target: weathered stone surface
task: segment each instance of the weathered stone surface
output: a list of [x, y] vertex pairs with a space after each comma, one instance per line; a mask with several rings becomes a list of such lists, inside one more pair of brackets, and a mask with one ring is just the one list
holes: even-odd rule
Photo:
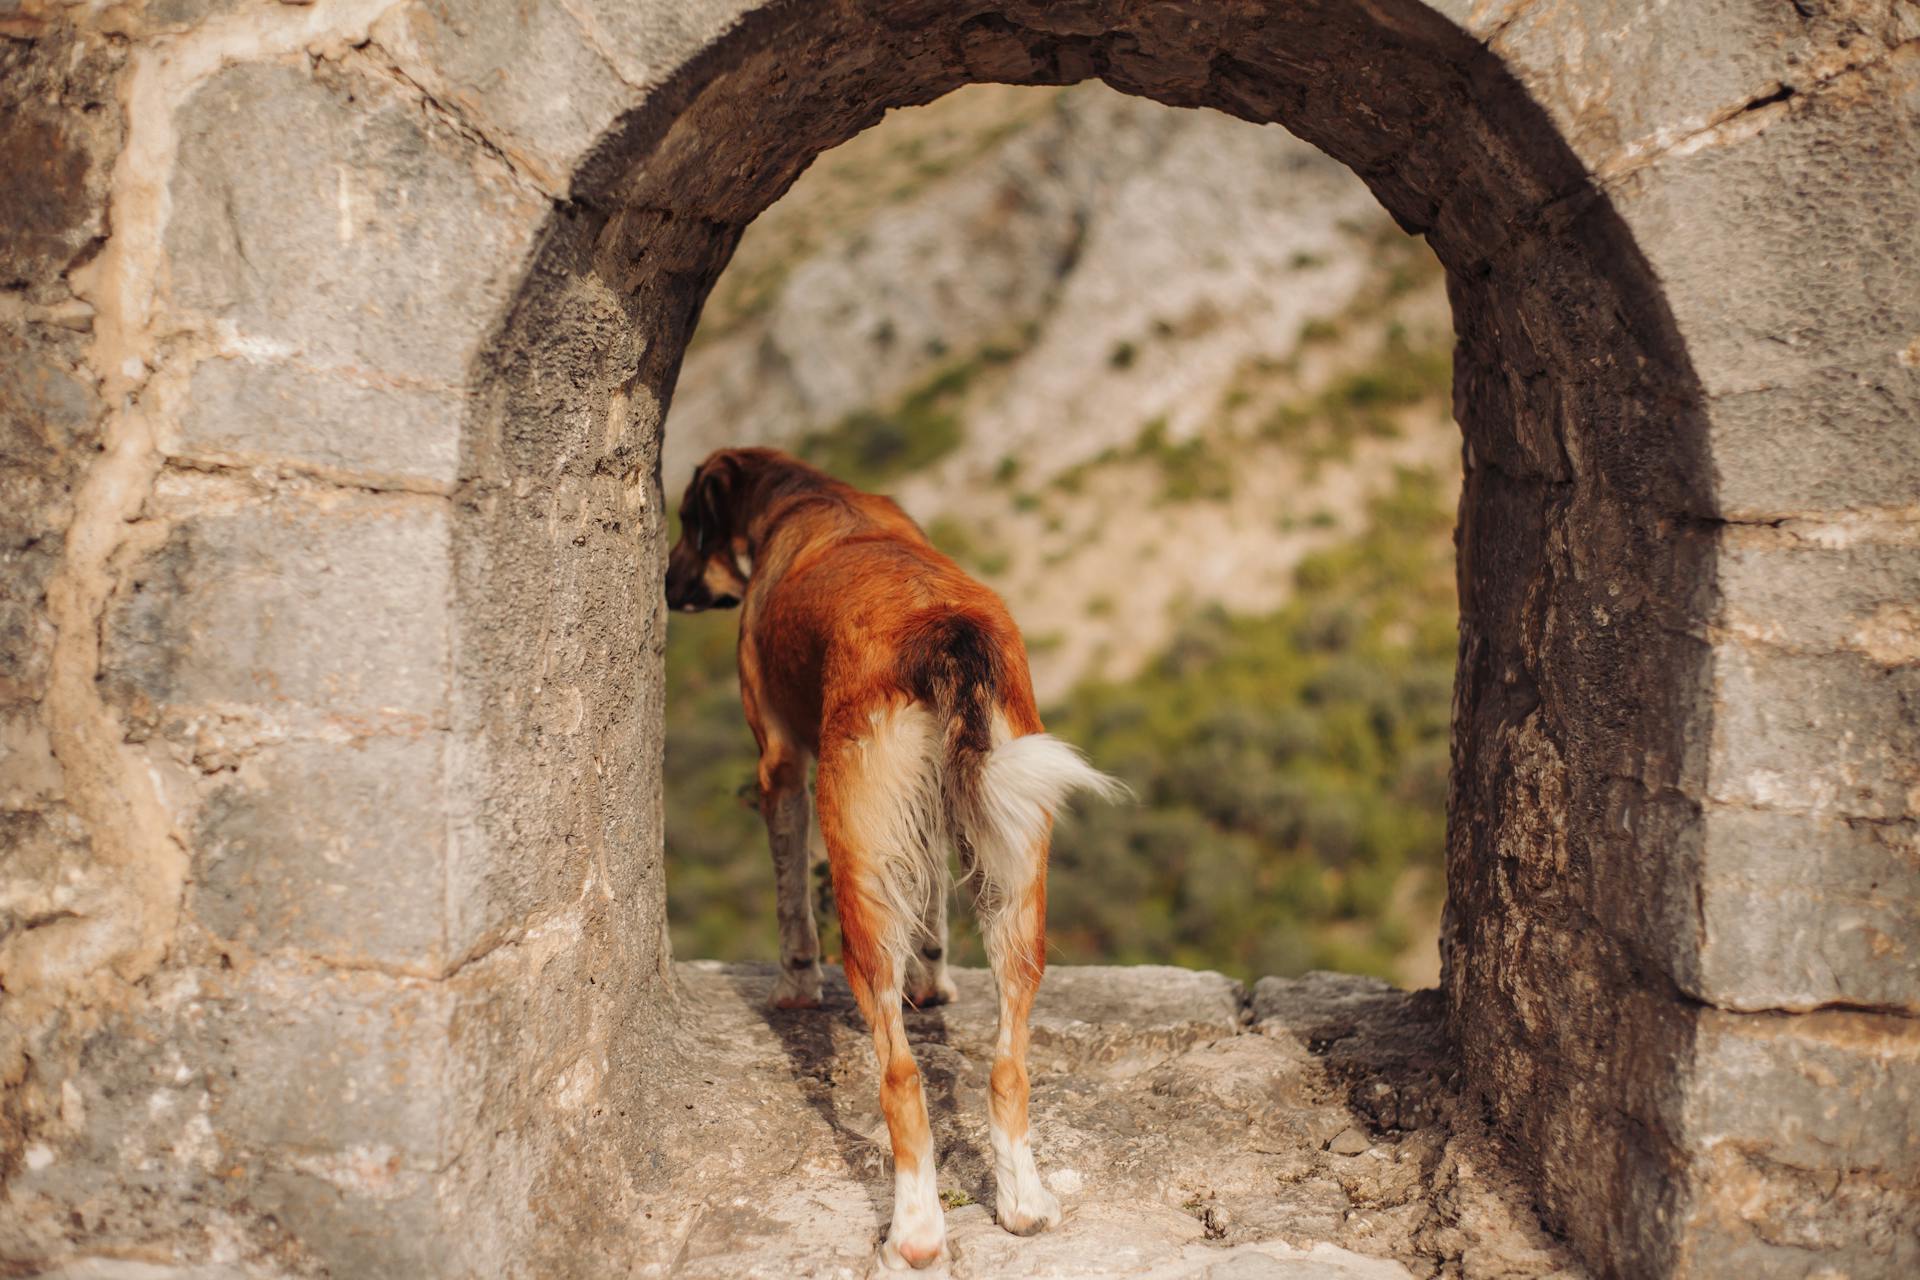
[[659, 818], [659, 667], [665, 641], [663, 599], [652, 587], [664, 574], [661, 504], [656, 479], [662, 403], [647, 387], [664, 352], [643, 348], [617, 294], [594, 269], [581, 225], [554, 241], [573, 255], [563, 281], [516, 313], [505, 344], [514, 353], [484, 382], [463, 443], [460, 471], [472, 479], [454, 515], [455, 633], [453, 719], [462, 776], [456, 778], [459, 832], [449, 882], [450, 948], [457, 956], [519, 927], [558, 901], [572, 901], [587, 880], [625, 900], [632, 894], [664, 911]]
[[[1769, 449], [1736, 451], [1715, 441], [1713, 458], [1719, 486], [1736, 500], [1731, 510], [1787, 511], [1808, 486], [1796, 475], [1803, 466], [1818, 476], [1892, 468], [1894, 477], [1909, 474], [1912, 420], [1888, 433], [1871, 431], [1879, 406], [1920, 403], [1920, 363], [1901, 355], [1920, 334], [1920, 297], [1891, 283], [1920, 253], [1920, 229], [1909, 215], [1912, 173], [1920, 164], [1920, 133], [1911, 104], [1920, 99], [1920, 46], [1909, 43], [1869, 66], [1836, 78], [1818, 90], [1751, 113], [1698, 145], [1680, 148], [1615, 184], [1611, 193], [1665, 286], [1701, 384], [1715, 398], [1778, 389], [1771, 403], [1737, 405], [1737, 428], [1751, 441], [1753, 419], [1765, 411], [1774, 415]], [[1830, 398], [1808, 389], [1848, 383], [1842, 394]], [[1877, 494], [1891, 477], [1869, 478], [1864, 485]]]
[[436, 1080], [443, 1076], [448, 1058], [449, 994], [437, 984], [367, 972], [319, 971], [268, 963], [237, 971], [237, 980], [207, 985], [197, 1033], [232, 1047], [224, 1068], [203, 1077], [218, 1130], [247, 1149], [288, 1157], [340, 1155], [366, 1161], [375, 1177], [404, 1168], [429, 1172], [440, 1167], [451, 1133]]
[[1913, 979], [1920, 954], [1920, 823], [1869, 821], [1746, 810], [1718, 810], [1707, 819], [1697, 907], [1701, 931], [1696, 974], [1682, 976], [1690, 995], [1728, 1009], [1811, 1009], [1837, 1003], [1920, 1011], [1920, 988]]
[[101, 404], [82, 368], [81, 335], [25, 313], [0, 314], [0, 656], [0, 706], [39, 697], [45, 685], [53, 638], [42, 600], [63, 548], [62, 530], [71, 516], [70, 486], [94, 437]]
[[1908, 521], [1842, 517], [1829, 520], [1794, 520], [1778, 528], [1730, 526], [1722, 534], [1717, 579], [1723, 625], [1744, 640], [1787, 650], [1856, 653], [1883, 667], [1894, 668], [1920, 663], [1920, 539]]
[[213, 359], [195, 368], [188, 400], [180, 412], [179, 450], [191, 457], [242, 463], [289, 461], [365, 477], [450, 488], [454, 485], [461, 416], [467, 404], [460, 395], [438, 390], [358, 381], [335, 372], [321, 372], [287, 364]]
[[[1103, 968], [1061, 967], [1036, 1000], [1032, 1021], [1034, 1054], [1051, 1056], [1055, 1062], [1099, 1063], [1110, 1072], [1120, 1070], [1143, 1054], [1159, 1055], [1239, 1032], [1245, 1021], [1241, 985], [1218, 974], [1160, 966], [1128, 967], [1124, 981], [1117, 981], [1114, 972]], [[981, 989], [981, 1000], [992, 999], [988, 988]]]
[[[639, 92], [621, 80], [596, 29], [581, 17], [579, 8], [554, 0], [535, 0], [503, 12], [484, 0], [423, 0], [387, 14], [375, 28], [375, 39], [421, 73], [434, 97], [473, 123], [544, 189], [565, 194], [583, 155], [603, 136], [615, 119], [638, 102]], [[539, 49], [541, 58], [518, 75], [500, 76], [497, 69], [514, 61], [524, 49]]]
[[1732, 1274], [1735, 1266], [1765, 1274], [1903, 1276], [1920, 1263], [1920, 1206], [1912, 1192], [1920, 1179], [1920, 1037], [1913, 1018], [1835, 1011], [1789, 1017], [1708, 1012], [1701, 1018], [1697, 1073], [1686, 1105], [1690, 1136], [1711, 1172], [1700, 1180], [1720, 1192], [1693, 1205], [1680, 1266], [1705, 1274]]
[[1475, 5], [1474, 25], [1491, 37], [1492, 47], [1517, 71], [1588, 169], [1604, 175], [1640, 163], [1781, 94], [1807, 90], [1845, 70], [1884, 57], [1889, 49], [1920, 35], [1920, 19], [1909, 6], [1851, 0], [1820, 6], [1754, 6], [1738, 3], [1696, 3], [1661, 18], [1658, 40], [1635, 39], [1648, 18], [1645, 7], [1630, 0], [1555, 0], [1531, 4], [1496, 0]]
[[124, 60], [124, 51], [94, 33], [49, 30], [40, 43], [9, 38], [0, 48], [0, 169], [8, 178], [0, 187], [0, 227], [6, 227], [5, 262], [0, 267], [0, 287], [46, 291], [105, 228], [105, 198], [110, 162], [120, 140], [120, 122], [106, 109], [113, 99], [113, 77]]
[[172, 1223], [173, 1257], [204, 1255], [238, 1228], [251, 1242], [246, 1273], [403, 1275], [412, 1264], [446, 1255], [431, 1196], [449, 1132], [440, 1098], [449, 1055], [447, 993], [434, 983], [284, 964], [259, 964], [166, 975], [143, 1005], [111, 1011], [101, 1025], [86, 1029], [74, 1071], [35, 1054], [17, 1096], [52, 1115], [10, 1173], [0, 1240], [10, 1258], [75, 1258], [75, 1246], [109, 1256], [140, 1251], [160, 1223]]
[[1905, 506], [1920, 488], [1920, 426], [1916, 426], [1913, 389], [1896, 352], [1890, 367], [1820, 370], [1794, 383], [1712, 397], [1708, 403], [1713, 426], [1716, 495], [1719, 509], [1729, 519], [1770, 520], [1807, 512], [1828, 512]]
[[[1514, 1204], [1530, 1198], [1600, 1272], [1615, 1275], [1914, 1270], [1911, 1019], [1884, 1013], [1737, 1015], [1703, 1004], [1910, 1008], [1910, 915], [1892, 895], [1911, 865], [1916, 703], [1907, 557], [1920, 383], [1912, 6], [1640, 7], [1584, 3], [927, 3], [506, 6], [453, 0], [396, 11], [368, 45], [374, 6], [7, 9], [0, 152], [33, 178], [0, 195], [0, 402], [6, 403], [6, 674], [6, 1002], [0, 1033], [0, 1266], [32, 1271], [94, 1253], [310, 1274], [773, 1274], [866, 1265], [885, 1194], [865, 1039], [844, 1000], [814, 1020], [762, 1018], [758, 976], [694, 970], [672, 998], [658, 850], [660, 435], [686, 339], [737, 234], [819, 152], [902, 106], [990, 73], [1037, 84], [1085, 80], [1284, 125], [1345, 163], [1449, 265], [1467, 457], [1445, 997], [1457, 1058], [1434, 1049], [1432, 1004], [1322, 980], [1255, 993], [1261, 1035], [1240, 1034], [1228, 988], [1170, 978], [1126, 1033], [1067, 978], [1041, 1018], [1038, 1141], [1079, 1215], [1054, 1239], [1012, 1243], [974, 1205], [954, 1211], [961, 1268], [1155, 1266], [1164, 1274], [1272, 1272], [1317, 1242], [1460, 1274], [1548, 1274], [1561, 1260]], [[957, 1188], [982, 1188], [982, 998], [914, 1020]], [[351, 742], [445, 736], [441, 784], [334, 770]], [[1715, 516], [1827, 529], [1850, 511], [1874, 536], [1782, 552], [1718, 534]], [[347, 900], [429, 895], [435, 812], [451, 814], [441, 949], [429, 950], [431, 909], [349, 912]], [[1504, 1174], [1467, 1119], [1484, 1106], [1527, 1195], [1489, 1198]], [[311, 766], [324, 821], [245, 791], [258, 780], [285, 794]], [[106, 236], [77, 306], [65, 276]], [[207, 873], [179, 893], [156, 871], [177, 862]], [[1163, 1252], [1119, 1258], [1121, 1227]], [[326, 969], [309, 949], [384, 968]], [[404, 845], [405, 872], [367, 866]]]
[[430, 801], [442, 793], [446, 747], [445, 734], [431, 732], [415, 736], [366, 738], [346, 743], [298, 742], [265, 749], [245, 760], [200, 806], [194, 835], [198, 858], [188, 907], [200, 924], [227, 945], [254, 951], [292, 950], [324, 956], [331, 962], [410, 965], [431, 973], [444, 959], [445, 867], [448, 815]]
[[1716, 675], [1720, 709], [1715, 728], [1710, 787], [1714, 800], [1761, 808], [1879, 820], [1912, 817], [1912, 795], [1920, 780], [1920, 665], [1889, 669], [1860, 654], [1800, 654], [1729, 643], [1716, 650]]
[[[1569, 1276], [1580, 1274], [1559, 1247], [1533, 1224], [1515, 1185], [1460, 1174], [1488, 1156], [1487, 1140], [1453, 1090], [1427, 1073], [1444, 1056], [1434, 993], [1409, 995], [1369, 980], [1317, 974], [1303, 981], [1262, 980], [1248, 1027], [1235, 983], [1216, 975], [1155, 968], [1053, 967], [1042, 985], [1035, 1026], [1076, 1029], [1033, 1057], [1035, 1147], [1043, 1177], [1063, 1200], [1067, 1218], [1057, 1231], [1022, 1240], [994, 1225], [985, 1109], [995, 1021], [990, 974], [957, 971], [958, 1003], [906, 1017], [927, 1086], [957, 1276], [1120, 1277], [1281, 1276]], [[686, 1003], [701, 1012], [683, 1046], [696, 1070], [685, 1106], [666, 1114], [659, 1150], [670, 1177], [645, 1197], [634, 1236], [640, 1272], [730, 1277], [863, 1274], [886, 1214], [889, 1179], [871, 1043], [837, 969], [830, 969], [826, 1008], [795, 1014], [765, 1011], [773, 968], [696, 962], [676, 967]], [[1366, 1108], [1381, 1086], [1425, 1095], [1404, 1126], [1376, 1121]], [[1347, 1155], [1328, 1147], [1350, 1130], [1367, 1134], [1365, 1154]]]
[[249, 709], [282, 724], [321, 724], [350, 736], [395, 727], [418, 732], [447, 714], [448, 518], [444, 504], [426, 497], [342, 495], [311, 503], [292, 501], [244, 506], [182, 521], [133, 569], [111, 620], [106, 648], [107, 679], [116, 696], [138, 716], [212, 716], [221, 709]]
[[[544, 201], [397, 90], [378, 81], [276, 65], [242, 64], [218, 73], [184, 106], [175, 124], [181, 138], [166, 239], [175, 303], [234, 326], [240, 340], [268, 356], [297, 356], [311, 365], [345, 368], [360, 377], [446, 388], [463, 386], [488, 324], [507, 301]], [[310, 145], [288, 149], [287, 138], [310, 139]]]
[[1732, 1014], [1715, 1010], [1702, 1016], [1696, 1048], [1700, 1064], [1687, 1100], [1690, 1135], [1709, 1147], [1723, 1141], [1745, 1145], [1750, 1155], [1803, 1169], [1823, 1167], [1835, 1152], [1845, 1152], [1848, 1173], [1920, 1174], [1920, 1092], [1914, 1088], [1920, 1060], [1920, 1027], [1910, 1018], [1844, 1011], [1800, 1015]]

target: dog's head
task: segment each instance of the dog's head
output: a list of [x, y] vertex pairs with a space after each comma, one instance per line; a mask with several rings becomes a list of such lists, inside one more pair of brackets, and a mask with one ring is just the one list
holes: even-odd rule
[[739, 563], [747, 515], [739, 509], [746, 496], [742, 461], [732, 451], [723, 450], [710, 455], [695, 471], [680, 505], [681, 533], [669, 556], [666, 580], [666, 598], [669, 609], [686, 612], [738, 606], [746, 590], [747, 574]]

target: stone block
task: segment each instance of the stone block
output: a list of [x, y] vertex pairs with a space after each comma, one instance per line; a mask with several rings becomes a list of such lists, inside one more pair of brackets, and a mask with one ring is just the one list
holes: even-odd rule
[[247, 462], [283, 459], [358, 475], [418, 481], [449, 488], [455, 483], [464, 398], [452, 392], [356, 381], [335, 373], [282, 364], [217, 359], [202, 363], [194, 372], [189, 395], [180, 412], [178, 446], [189, 455], [210, 455]]
[[248, 704], [267, 713], [358, 735], [395, 726], [417, 731], [443, 715], [447, 695], [448, 611], [448, 515], [440, 499], [391, 496], [352, 496], [309, 506], [290, 499], [184, 519], [130, 574], [128, 587], [110, 610], [103, 665], [111, 694], [139, 711]]
[[10, 38], [0, 46], [0, 170], [7, 178], [0, 186], [0, 281], [9, 287], [50, 285], [106, 228], [106, 194], [113, 157], [120, 143], [121, 127], [112, 78], [124, 56], [124, 45], [89, 38], [49, 23], [42, 40]]
[[1871, 0], [1848, 0], [1816, 6], [1755, 5], [1739, 0], [1708, 0], [1651, 8], [1638, 0], [1567, 0], [1530, 4], [1485, 0], [1453, 15], [1479, 34], [1522, 80], [1590, 171], [1604, 173], [1665, 149], [1787, 86], [1800, 89], [1920, 34], [1920, 18]]
[[85, 367], [84, 336], [44, 324], [0, 322], [0, 463], [49, 471], [61, 469], [66, 453], [90, 441], [101, 404]]
[[10, 316], [0, 319], [0, 705], [39, 698], [44, 689], [53, 635], [43, 604], [46, 587], [64, 552], [64, 530], [72, 515], [72, 495], [78, 469], [92, 456], [101, 404], [84, 366], [84, 336], [64, 328]]
[[1748, 810], [1717, 809], [1705, 816], [1702, 865], [1696, 890], [1700, 940], [1691, 980], [1682, 980], [1690, 995], [1704, 1002], [1731, 1009], [1808, 1009], [1837, 1002], [1920, 1011], [1920, 892], [1920, 823], [1867, 822]]
[[1709, 398], [1707, 404], [1715, 509], [1728, 519], [1765, 520], [1805, 512], [1906, 506], [1920, 490], [1920, 382], [1904, 370], [1897, 355], [1877, 369], [1815, 371], [1800, 382]]
[[1861, 655], [1800, 654], [1729, 642], [1716, 646], [1714, 723], [1707, 788], [1712, 800], [1731, 805], [1827, 816], [1885, 820], [1912, 816], [1920, 790], [1920, 665], [1888, 669]]
[[1798, 1280], [1827, 1280], [1831, 1277], [1901, 1277], [1920, 1274], [1920, 1200], [1903, 1179], [1776, 1164], [1730, 1143], [1718, 1147], [1695, 1170], [1701, 1188], [1682, 1233], [1675, 1274], [1693, 1277], [1794, 1277]]
[[143, 10], [142, 17], [152, 26], [176, 29], [191, 29], [212, 19], [232, 13], [250, 4], [254, 0], [152, 0]]
[[1787, 528], [1729, 527], [1722, 533], [1716, 573], [1721, 626], [1750, 642], [1800, 651], [1858, 654], [1877, 666], [1896, 667], [1920, 662], [1920, 541], [1911, 540], [1906, 526], [1839, 521], [1828, 523], [1798, 522]]
[[406, 1280], [463, 1274], [452, 1262], [448, 1218], [437, 1203], [435, 1180], [426, 1173], [388, 1168], [374, 1152], [354, 1158], [303, 1161], [303, 1168], [267, 1171], [253, 1187], [258, 1210], [284, 1224], [329, 1275], [379, 1280]]
[[252, 950], [296, 949], [340, 962], [382, 963], [436, 970], [443, 958], [444, 859], [447, 844], [443, 772], [446, 735], [430, 732], [415, 736], [366, 738], [347, 743], [297, 742], [264, 749], [227, 776], [202, 805], [194, 833], [197, 859], [189, 905], [200, 922], [221, 938]]
[[[548, 191], [566, 193], [581, 159], [641, 95], [615, 71], [616, 49], [597, 20], [576, 5], [540, 0], [503, 7], [484, 0], [418, 0], [385, 16], [373, 31], [374, 38], [428, 78], [433, 95], [473, 121]], [[521, 50], [538, 48], [538, 60], [521, 61]], [[516, 75], [501, 76], [498, 68], [518, 63]]]
[[[678, 3], [637, 5], [617, 0], [579, 0], [572, 6], [628, 83], [652, 88], [711, 44], [757, 7], [751, 0], [682, 0]], [[848, 50], [849, 59], [859, 59], [859, 51]]]
[[472, 357], [489, 336], [514, 288], [548, 205], [507, 170], [397, 89], [376, 81], [329, 83], [298, 67], [242, 63], [216, 74], [182, 106], [176, 120], [180, 140], [166, 240], [175, 303], [230, 323], [255, 348], [321, 366], [345, 366], [361, 377], [446, 388], [464, 385]]
[[1800, 1169], [1904, 1176], [1909, 1187], [1920, 1186], [1920, 1023], [1904, 1016], [1838, 1011], [1797, 1014], [1743, 1014], [1707, 1009], [1700, 1012], [1686, 1106], [1687, 1137], [1696, 1150], [1708, 1152], [1725, 1143], [1767, 1161]]
[[[1920, 292], [1905, 286], [1920, 252], [1920, 220], [1912, 216], [1913, 175], [1920, 165], [1920, 44], [1910, 44], [1880, 62], [1669, 153], [1613, 185], [1610, 193], [1663, 285], [1701, 384], [1715, 406], [1709, 442], [1716, 479], [1732, 510], [1789, 511], [1812, 491], [1855, 506], [1863, 493], [1898, 494], [1886, 481], [1913, 472], [1914, 412], [1920, 405]], [[1752, 402], [1730, 398], [1761, 391], [1769, 398]], [[1846, 476], [1859, 477], [1851, 497]]]
[[211, 975], [199, 999], [205, 1011], [196, 1031], [206, 1038], [202, 1059], [218, 1066], [207, 1074], [211, 1124], [226, 1140], [245, 1149], [296, 1157], [356, 1156], [388, 1171], [437, 1169], [447, 1153], [447, 1063], [451, 996], [441, 984], [360, 971], [316, 969], [263, 962], [225, 976]]

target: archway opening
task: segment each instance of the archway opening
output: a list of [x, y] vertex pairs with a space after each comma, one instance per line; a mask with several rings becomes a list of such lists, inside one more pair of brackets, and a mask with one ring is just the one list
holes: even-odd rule
[[[1181, 963], [1243, 980], [1332, 968], [1419, 987], [1437, 984], [1451, 677], [1457, 641], [1452, 539], [1460, 443], [1450, 404], [1452, 326], [1440, 266], [1423, 242], [1399, 229], [1348, 169], [1280, 130], [1150, 103], [1092, 82], [1061, 90], [975, 85], [888, 118], [820, 159], [748, 230], [708, 301], [679, 380], [661, 466], [669, 504], [709, 449], [771, 443], [902, 502], [941, 547], [1006, 598], [1024, 628], [1045, 718], [1135, 788], [1140, 805], [1066, 815], [1056, 835], [1048, 914], [1055, 963]], [[732, 653], [738, 614], [673, 616], [666, 655], [665, 839], [675, 956], [729, 960], [777, 959], [766, 834], [752, 803], [755, 750], [740, 713]], [[961, 964], [984, 962], [975, 930], [957, 926], [949, 950]], [[815, 845], [816, 915], [834, 931], [823, 852]]]
[[[535, 419], [588, 442], [580, 456], [642, 484], [699, 313], [742, 233], [816, 157], [900, 106], [923, 104], [972, 81], [1058, 86], [1096, 78], [1123, 92], [1281, 125], [1354, 171], [1402, 228], [1424, 234], [1444, 268], [1456, 335], [1452, 403], [1466, 442], [1459, 533], [1460, 636], [1450, 743], [1443, 990], [1462, 1076], [1485, 1099], [1549, 1218], [1589, 1255], [1657, 1269], [1669, 1244], [1671, 1171], [1686, 1157], [1641, 1064], [1684, 1061], [1690, 1041], [1666, 975], [1684, 965], [1685, 874], [1700, 758], [1690, 750], [1707, 654], [1689, 629], [1711, 563], [1699, 393], [1653, 278], [1626, 230], [1534, 103], [1481, 47], [1430, 9], [1398, 4], [1149, 15], [899, 13], [759, 11], [659, 90], [602, 145], [555, 224], [491, 369], [490, 406], [469, 431], [467, 470], [482, 501], [459, 536], [471, 563], [525, 568], [525, 581], [469, 573], [461, 583], [469, 636], [521, 631], [509, 615], [541, 597], [541, 549], [559, 534], [534, 503], [517, 511], [515, 468], [537, 472], [568, 444], [528, 439]], [[664, 876], [654, 863], [621, 869], [621, 906], [643, 930], [635, 949], [663, 962]], [[503, 732], [467, 783], [488, 796], [539, 772], [537, 742]], [[512, 670], [465, 663], [467, 705], [484, 711]], [[617, 717], [638, 745], [661, 705], [645, 693]], [[656, 499], [640, 518], [657, 572], [667, 530]], [[661, 1027], [666, 1003], [640, 1002], [630, 1032]], [[657, 763], [644, 752], [621, 763], [643, 778]]]

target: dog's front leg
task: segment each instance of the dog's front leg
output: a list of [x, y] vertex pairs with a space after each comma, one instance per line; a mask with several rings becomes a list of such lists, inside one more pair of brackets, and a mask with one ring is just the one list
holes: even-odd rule
[[805, 761], [783, 760], [769, 768], [763, 760], [761, 809], [766, 823], [775, 871], [777, 915], [780, 941], [781, 971], [770, 1003], [777, 1008], [814, 1008], [821, 1003], [822, 975], [818, 935], [809, 887], [811, 807], [805, 780]]

